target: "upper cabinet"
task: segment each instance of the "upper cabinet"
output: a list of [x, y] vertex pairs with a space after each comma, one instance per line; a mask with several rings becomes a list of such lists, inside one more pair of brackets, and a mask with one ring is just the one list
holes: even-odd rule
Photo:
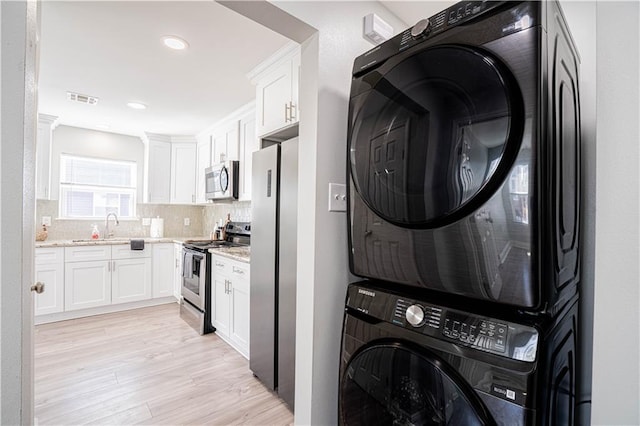
[[58, 117], [45, 114], [38, 114], [38, 119], [36, 145], [36, 199], [51, 199], [50, 188], [51, 155], [52, 135], [53, 131], [57, 124]]
[[[255, 101], [251, 101], [208, 128], [196, 136], [198, 143], [198, 160], [197, 175], [198, 187], [197, 198], [198, 202], [205, 202], [204, 179], [204, 169], [210, 165], [226, 161], [239, 160], [240, 175], [239, 180], [239, 200], [245, 201], [250, 200], [251, 186], [251, 163], [252, 153], [259, 149], [259, 140], [256, 133], [256, 106]], [[203, 145], [202, 156], [206, 155], [206, 140], [211, 140], [210, 148], [211, 152], [208, 164], [201, 160], [200, 145]]]
[[225, 120], [217, 127], [213, 134], [212, 153], [212, 164], [215, 164], [238, 159], [239, 127], [239, 122], [237, 118], [233, 118]]
[[300, 49], [298, 44], [292, 43], [287, 45], [269, 58], [247, 75], [256, 86], [256, 130], [258, 137], [267, 136], [297, 124], [299, 120], [298, 91], [300, 68]]
[[169, 136], [152, 134], [147, 133], [145, 143], [145, 164], [144, 201], [148, 203], [154, 203], [163, 204], [170, 203], [171, 189], [171, 139]]
[[145, 143], [145, 162], [144, 201], [148, 203], [165, 204], [192, 204], [196, 202], [196, 168], [198, 143], [194, 137], [171, 136], [146, 133], [143, 139]]
[[196, 202], [196, 151], [197, 145], [194, 141], [184, 142], [172, 142], [171, 161], [171, 203], [178, 204], [188, 204]]

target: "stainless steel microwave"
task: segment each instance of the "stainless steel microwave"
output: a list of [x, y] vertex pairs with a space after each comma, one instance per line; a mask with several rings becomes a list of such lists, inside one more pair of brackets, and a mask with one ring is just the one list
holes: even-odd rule
[[239, 161], [225, 161], [225, 162], [214, 165], [205, 169], [205, 194], [207, 200], [237, 199], [239, 188]]

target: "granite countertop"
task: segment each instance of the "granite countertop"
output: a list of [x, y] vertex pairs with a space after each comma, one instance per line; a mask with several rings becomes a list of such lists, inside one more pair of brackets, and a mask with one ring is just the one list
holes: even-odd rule
[[208, 249], [210, 253], [230, 258], [234, 260], [240, 261], [246, 263], [250, 263], [250, 255], [251, 253], [250, 246], [242, 246], [238, 247], [220, 247]]
[[[177, 243], [181, 244], [187, 241], [209, 241], [210, 237], [171, 237], [157, 238], [143, 237], [139, 238], [133, 237], [115, 237], [107, 239], [97, 239], [99, 240], [85, 239], [53, 240], [35, 241], [35, 248], [63, 247], [82, 246], [109, 245], [128, 245], [132, 239], [143, 239], [145, 244], [162, 243]], [[223, 256], [246, 263], [250, 263], [250, 246], [230, 247], [223, 246], [215, 248], [209, 249], [210, 253]]]
[[52, 247], [79, 246], [110, 245], [121, 245], [130, 244], [131, 239], [143, 239], [147, 243], [151, 244], [156, 243], [182, 243], [188, 240], [208, 240], [208, 237], [165, 237], [161, 238], [141, 237], [115, 237], [107, 239], [99, 239], [95, 240], [91, 239], [81, 239], [55, 240], [35, 241], [35, 248]]

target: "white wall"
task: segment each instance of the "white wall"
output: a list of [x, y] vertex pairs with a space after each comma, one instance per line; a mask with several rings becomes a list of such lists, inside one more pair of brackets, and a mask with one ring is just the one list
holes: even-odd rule
[[0, 334], [0, 425], [31, 424], [33, 412], [32, 341], [33, 329], [32, 296], [29, 290], [34, 275], [33, 256], [34, 251], [35, 171], [34, 164], [36, 120], [36, 75], [35, 71], [37, 6], [34, 2], [0, 2], [0, 38], [1, 42], [0, 91], [1, 99], [0, 120]]
[[640, 261], [639, 245], [640, 241], [639, 175], [640, 151], [639, 65], [640, 39], [638, 24], [640, 17], [640, 3], [635, 2], [598, 2], [596, 34], [597, 45], [597, 155], [595, 285], [593, 396], [592, 424], [619, 424], [640, 425], [639, 355]]
[[84, 156], [117, 160], [135, 161], [137, 165], [137, 182], [138, 188], [137, 201], [142, 203], [143, 197], [144, 155], [144, 144], [140, 138], [119, 134], [74, 127], [60, 125], [53, 130], [51, 153], [51, 199], [59, 199], [60, 154], [64, 153]]
[[347, 226], [345, 213], [328, 213], [328, 182], [346, 183], [346, 150], [348, 103], [353, 59], [374, 46], [362, 38], [362, 18], [373, 11], [393, 25], [397, 33], [407, 27], [377, 2], [277, 2], [277, 6], [319, 30], [316, 36], [302, 47], [300, 150], [299, 213], [297, 344], [296, 361], [296, 399], [295, 424], [336, 424], [340, 342], [346, 287], [349, 281], [346, 232]]

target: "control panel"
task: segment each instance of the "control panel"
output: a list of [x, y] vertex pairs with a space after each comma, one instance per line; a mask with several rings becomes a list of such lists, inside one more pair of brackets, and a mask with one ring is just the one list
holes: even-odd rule
[[375, 66], [390, 57], [435, 35], [452, 27], [472, 19], [504, 3], [499, 1], [462, 1], [428, 18], [419, 20], [415, 25], [358, 57], [354, 62], [353, 75], [358, 74]]
[[534, 362], [537, 356], [538, 332], [534, 327], [474, 314], [392, 294], [382, 290], [351, 284], [348, 291], [347, 308], [381, 321], [460, 346], [468, 347], [473, 349], [527, 362]]
[[442, 334], [446, 337], [471, 345], [495, 352], [501, 353], [505, 353], [508, 331], [508, 326], [506, 323], [465, 315], [449, 312], [446, 316], [442, 330]]

